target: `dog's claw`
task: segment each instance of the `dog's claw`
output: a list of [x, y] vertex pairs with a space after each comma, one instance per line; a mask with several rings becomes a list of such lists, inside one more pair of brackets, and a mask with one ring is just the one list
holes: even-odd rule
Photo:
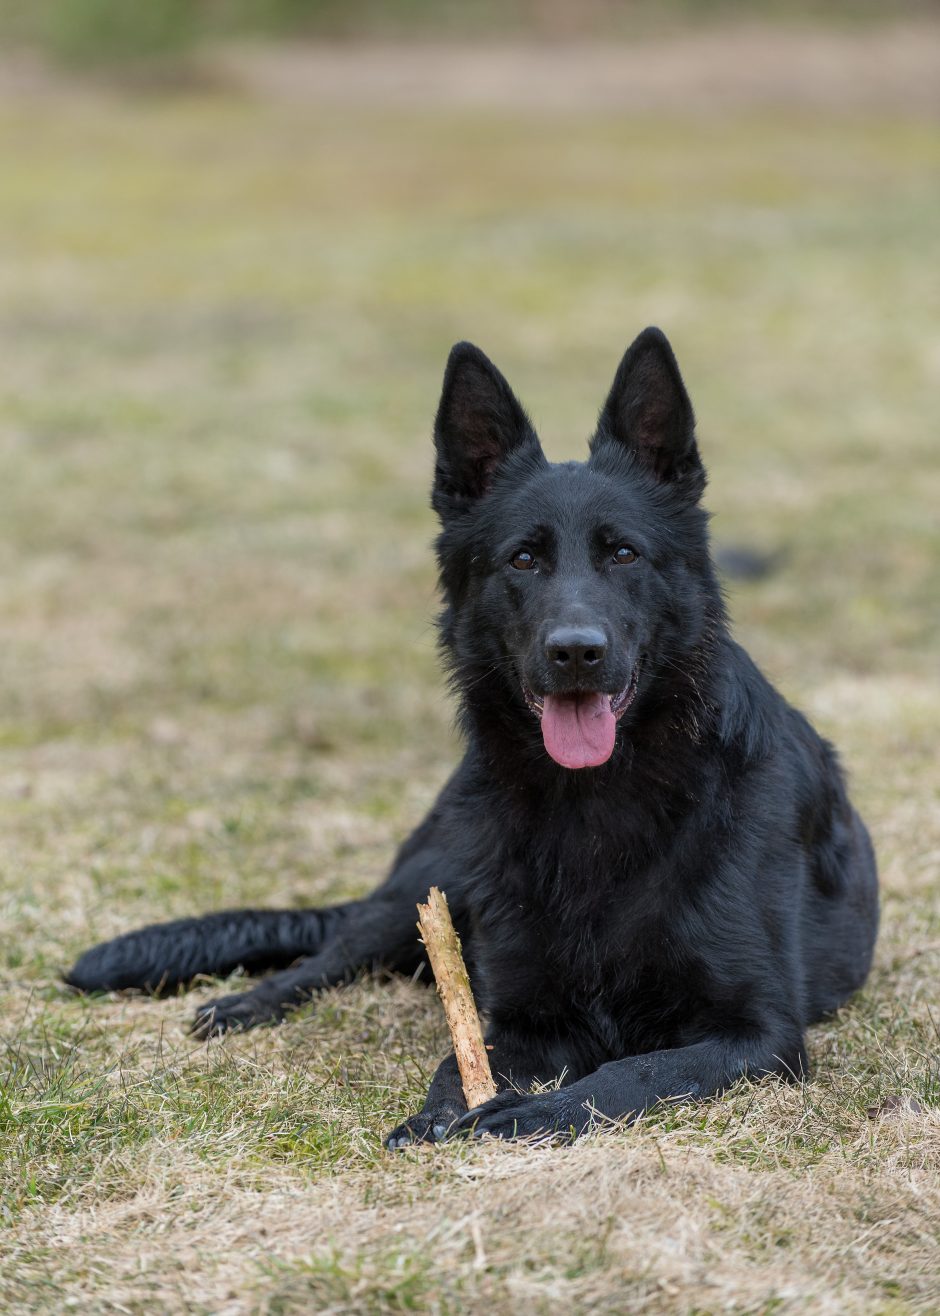
[[275, 1002], [268, 1000], [256, 990], [247, 992], [232, 994], [210, 1002], [198, 1008], [189, 1028], [191, 1034], [200, 1039], [207, 1039], [238, 1031], [245, 1031], [261, 1024], [274, 1024], [282, 1022], [285, 1016], [284, 1007]]
[[439, 1109], [431, 1112], [420, 1112], [402, 1123], [390, 1132], [384, 1140], [385, 1147], [390, 1150], [399, 1150], [410, 1145], [421, 1144], [433, 1144], [445, 1141], [451, 1135], [459, 1120], [460, 1112], [452, 1109], [443, 1112]]
[[424, 1143], [434, 1143], [440, 1140], [437, 1129], [423, 1117], [418, 1115], [398, 1126], [385, 1138], [384, 1143], [385, 1147], [390, 1150], [399, 1150], [409, 1146]]

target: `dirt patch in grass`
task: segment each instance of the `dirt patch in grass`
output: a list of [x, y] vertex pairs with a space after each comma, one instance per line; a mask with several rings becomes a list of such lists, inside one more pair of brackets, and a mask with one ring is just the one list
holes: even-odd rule
[[426, 105], [517, 113], [723, 111], [762, 107], [828, 111], [940, 112], [940, 26], [907, 22], [892, 27], [829, 32], [816, 27], [735, 24], [685, 34], [599, 42], [578, 39], [535, 45], [516, 42], [407, 45], [307, 45], [238, 51], [217, 57], [211, 66], [257, 94], [319, 105], [381, 104], [418, 107]]
[[270, 45], [258, 41], [212, 47], [167, 73], [133, 66], [71, 80], [37, 56], [24, 53], [0, 61], [0, 95], [19, 97], [75, 95], [79, 88], [117, 86], [125, 91], [235, 93], [320, 107], [438, 108], [519, 114], [618, 113], [722, 113], [758, 108], [850, 113], [861, 112], [940, 114], [940, 24], [929, 18], [828, 29], [798, 19], [780, 23], [717, 22], [698, 29], [592, 39], [579, 32], [568, 39], [535, 43], [511, 35], [505, 40], [346, 41], [300, 40]]

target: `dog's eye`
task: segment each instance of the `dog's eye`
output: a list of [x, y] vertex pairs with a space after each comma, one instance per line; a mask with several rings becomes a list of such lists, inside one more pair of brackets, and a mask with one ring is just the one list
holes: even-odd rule
[[613, 555], [613, 561], [619, 565], [629, 565], [637, 561], [638, 555], [634, 549], [627, 545], [622, 545], [616, 549]]
[[523, 571], [532, 569], [536, 564], [536, 560], [533, 554], [524, 549], [516, 553], [511, 560], [511, 564], [515, 569]]

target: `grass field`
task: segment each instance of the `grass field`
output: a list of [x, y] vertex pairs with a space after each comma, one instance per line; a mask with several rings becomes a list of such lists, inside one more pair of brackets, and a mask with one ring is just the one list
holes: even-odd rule
[[[0, 1305], [9, 1312], [880, 1312], [940, 1311], [940, 461], [936, 445], [940, 371], [940, 131], [914, 110], [672, 107], [657, 114], [388, 106], [350, 92], [348, 106], [219, 91], [139, 98], [64, 84], [0, 96], [0, 623], [3, 635], [0, 692]], [[148, 920], [243, 903], [302, 905], [366, 891], [433, 797], [457, 751], [434, 654], [429, 427], [448, 345], [469, 336], [495, 357], [531, 408], [552, 457], [578, 456], [623, 347], [649, 321], [671, 334], [698, 410], [717, 540], [781, 552], [773, 575], [729, 594], [737, 632], [772, 676], [840, 747], [879, 851], [885, 906], [876, 970], [859, 999], [809, 1038], [815, 1078], [803, 1088], [744, 1084], [709, 1106], [677, 1108], [565, 1149], [461, 1145], [387, 1156], [379, 1136], [417, 1103], [446, 1042], [434, 995], [408, 982], [361, 982], [323, 997], [285, 1028], [195, 1046], [184, 1023], [217, 982], [174, 1000], [69, 997], [56, 975], [87, 944]]]

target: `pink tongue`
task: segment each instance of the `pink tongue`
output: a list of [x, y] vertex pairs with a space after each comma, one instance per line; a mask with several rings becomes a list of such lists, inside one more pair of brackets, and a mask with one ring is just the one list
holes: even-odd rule
[[591, 693], [578, 695], [561, 696], [545, 695], [544, 700], [541, 727], [546, 750], [553, 759], [562, 766], [573, 769], [597, 766], [605, 762], [613, 751], [616, 732], [616, 719], [611, 709], [610, 696], [602, 693]]

